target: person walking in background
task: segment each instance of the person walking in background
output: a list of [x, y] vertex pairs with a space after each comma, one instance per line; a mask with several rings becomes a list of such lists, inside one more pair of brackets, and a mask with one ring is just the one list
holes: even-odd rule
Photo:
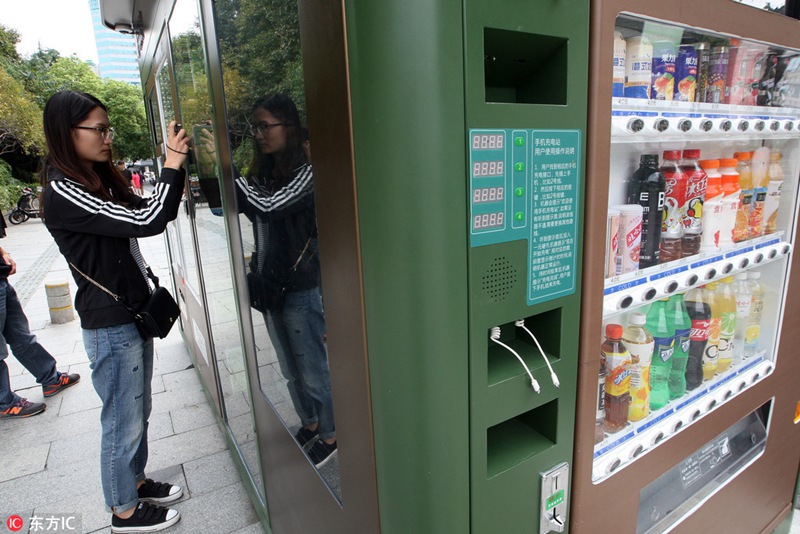
[[118, 160], [116, 164], [120, 172], [126, 181], [129, 187], [132, 187], [132, 173], [125, 165], [124, 161]]
[[[84, 345], [89, 359], [93, 385], [102, 402], [101, 479], [106, 506], [112, 514], [111, 531], [121, 533], [151, 532], [165, 529], [180, 520], [179, 511], [159, 506], [179, 499], [184, 494], [180, 486], [152, 481], [144, 475], [148, 457], [148, 421], [151, 411], [151, 383], [153, 371], [153, 340], [142, 338], [127, 307], [138, 310], [149, 300], [152, 289], [136, 238], [160, 234], [177, 215], [183, 193], [184, 175], [182, 168], [189, 146], [185, 130], [174, 131], [175, 123], [170, 123], [166, 143], [167, 151], [161, 178], [152, 195], [144, 199], [133, 194], [125, 178], [111, 160], [111, 146], [114, 136], [105, 105], [93, 96], [81, 92], [61, 91], [49, 98], [44, 110], [44, 130], [48, 150], [41, 176], [43, 189], [42, 202], [46, 226], [69, 264], [78, 287], [75, 306], [81, 321]], [[122, 298], [126, 306], [89, 281], [88, 277]]]
[[59, 372], [56, 368], [56, 360], [38, 342], [35, 336], [30, 331], [28, 322], [14, 288], [8, 283], [8, 276], [16, 274], [16, 263], [4, 249], [0, 248], [0, 256], [3, 260], [0, 264], [0, 417], [17, 418], [29, 417], [43, 412], [46, 408], [45, 403], [31, 402], [13, 392], [11, 388], [8, 368], [5, 359], [8, 355], [8, 345], [17, 359], [35, 378], [42, 385], [44, 397], [50, 397], [75, 384], [80, 380], [80, 375]]

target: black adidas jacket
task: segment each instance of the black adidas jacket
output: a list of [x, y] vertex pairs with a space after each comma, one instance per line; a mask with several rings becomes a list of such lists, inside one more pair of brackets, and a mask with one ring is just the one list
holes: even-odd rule
[[[147, 281], [131, 252], [131, 241], [136, 238], [157, 235], [164, 231], [168, 222], [176, 219], [184, 188], [184, 172], [164, 168], [152, 196], [144, 198], [131, 194], [127, 200], [130, 205], [124, 206], [103, 200], [87, 192], [81, 184], [66, 177], [58, 170], [51, 167], [48, 171], [47, 184], [42, 195], [42, 202], [45, 224], [66, 260], [115, 294], [124, 296], [131, 308], [138, 309], [149, 298], [150, 289]], [[126, 308], [71, 268], [78, 290], [74, 301], [83, 329], [94, 329], [130, 323], [133, 319]]]
[[250, 264], [250, 270], [274, 284], [284, 287], [287, 292], [295, 292], [317, 287], [320, 283], [320, 266], [318, 252], [316, 217], [313, 184], [313, 171], [310, 164], [304, 164], [294, 170], [294, 175], [289, 183], [274, 191], [263, 180], [256, 178], [249, 180], [241, 176], [236, 180], [237, 200], [238, 209], [252, 222], [255, 246]]

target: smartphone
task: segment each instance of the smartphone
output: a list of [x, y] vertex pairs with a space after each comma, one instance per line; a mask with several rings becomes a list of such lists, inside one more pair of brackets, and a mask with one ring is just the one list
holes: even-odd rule
[[176, 123], [174, 127], [174, 134], [176, 134], [176, 136], [183, 127], [182, 124], [178, 123]]

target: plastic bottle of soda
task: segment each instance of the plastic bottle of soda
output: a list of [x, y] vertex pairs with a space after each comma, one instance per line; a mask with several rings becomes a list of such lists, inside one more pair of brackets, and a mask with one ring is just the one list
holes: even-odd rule
[[705, 299], [705, 291], [699, 288], [694, 288], [687, 293], [685, 298], [686, 306], [691, 322], [691, 328], [688, 359], [685, 373], [686, 387], [690, 391], [695, 389], [703, 382], [704, 374], [703, 361], [708, 342], [709, 332], [712, 315], [711, 307]]
[[658, 171], [659, 159], [657, 154], [645, 154], [640, 156], [640, 165], [636, 172], [632, 175], [628, 183], [627, 194], [627, 204], [638, 204], [642, 206], [643, 210], [640, 252], [640, 268], [645, 268], [659, 264], [662, 219], [665, 197], [666, 184], [664, 176]]
[[740, 201], [739, 173], [736, 170], [737, 160], [733, 158], [721, 159], [719, 171], [722, 177], [723, 199], [722, 215], [720, 219], [720, 224], [719, 247], [726, 247], [733, 244], [733, 235], [736, 225]]
[[732, 358], [733, 340], [736, 327], [737, 314], [736, 303], [736, 299], [733, 286], [733, 277], [729, 276], [720, 280], [717, 291], [716, 299], [719, 307], [720, 321], [720, 332], [718, 358], [717, 373], [723, 373], [731, 367]]
[[748, 282], [750, 286], [751, 294], [751, 306], [750, 313], [745, 333], [745, 338], [744, 353], [745, 357], [753, 356], [757, 351], [760, 338], [761, 324], [764, 302], [764, 287], [759, 281], [762, 273], [755, 271], [748, 272]]
[[668, 385], [671, 400], [684, 396], [687, 388], [685, 375], [690, 345], [690, 337], [692, 322], [688, 313], [683, 294], [674, 294], [669, 299], [669, 307], [668, 314], [675, 328], [674, 347]]
[[606, 338], [601, 347], [601, 351], [605, 357], [606, 367], [605, 397], [604, 401], [605, 413], [605, 432], [614, 433], [623, 429], [627, 424], [630, 401], [630, 372], [631, 358], [629, 353], [622, 341], [623, 327], [618, 324], [608, 324], [605, 330]]
[[753, 180], [753, 198], [751, 204], [749, 219], [749, 236], [751, 239], [763, 235], [764, 229], [764, 207], [768, 190], [769, 178], [768, 172], [770, 152], [769, 148], [762, 146], [752, 153], [751, 165]]
[[665, 213], [663, 217], [662, 228], [661, 254], [660, 263], [665, 263], [680, 259], [682, 255], [682, 244], [684, 232], [683, 222], [685, 214], [687, 179], [680, 166], [681, 150], [669, 150], [664, 152], [664, 160], [660, 170], [666, 181]]
[[732, 356], [732, 365], [738, 365], [742, 360], [744, 356], [744, 348], [745, 334], [749, 320], [752, 297], [750, 285], [747, 281], [748, 276], [747, 273], [737, 273], [734, 277], [734, 293], [736, 301], [737, 314]]
[[698, 162], [700, 155], [700, 149], [685, 149], [683, 153], [681, 168], [686, 177], [686, 200], [682, 211], [683, 213], [684, 235], [682, 243], [682, 256], [686, 257], [700, 253], [702, 237], [704, 230], [704, 203], [706, 198], [707, 184], [707, 175]]
[[719, 249], [719, 243], [724, 196], [722, 186], [722, 176], [719, 172], [720, 160], [700, 160], [699, 164], [707, 174], [707, 181], [706, 198], [702, 207], [703, 215], [702, 219], [703, 229], [701, 244], [701, 252], [716, 251]]
[[733, 155], [738, 161], [737, 170], [739, 174], [740, 201], [736, 219], [736, 223], [733, 234], [733, 242], [740, 242], [749, 239], [749, 218], [751, 205], [753, 197], [753, 188], [752, 171], [750, 163], [751, 157], [751, 152], [737, 152]]
[[650, 369], [655, 340], [645, 327], [646, 323], [646, 316], [641, 313], [631, 313], [628, 320], [628, 326], [623, 333], [623, 342], [631, 356], [631, 372], [630, 391], [631, 401], [628, 414], [628, 421], [638, 421], [646, 417], [650, 411]]
[[712, 379], [717, 371], [720, 336], [720, 325], [721, 321], [720, 308], [717, 299], [717, 294], [718, 282], [711, 282], [703, 286], [704, 295], [704, 299], [709, 306], [711, 311], [711, 317], [708, 332], [708, 340], [703, 358], [703, 380], [707, 381]]
[[783, 186], [784, 176], [784, 172], [781, 164], [782, 154], [776, 150], [770, 153], [770, 163], [768, 169], [768, 176], [769, 180], [767, 194], [764, 207], [764, 234], [770, 234], [777, 231], [777, 218], [779, 209], [781, 192]]
[[605, 382], [607, 374], [606, 369], [606, 360], [604, 352], [601, 349], [600, 356], [600, 369], [598, 377], [598, 386], [597, 403], [594, 439], [595, 444], [599, 443], [604, 439], [605, 423]]
[[674, 350], [675, 328], [668, 312], [668, 299], [665, 298], [654, 302], [647, 313], [646, 329], [651, 333], [654, 339], [654, 348], [650, 373], [650, 410], [657, 410], [666, 406], [670, 399], [670, 393], [668, 384], [672, 362], [672, 358]]

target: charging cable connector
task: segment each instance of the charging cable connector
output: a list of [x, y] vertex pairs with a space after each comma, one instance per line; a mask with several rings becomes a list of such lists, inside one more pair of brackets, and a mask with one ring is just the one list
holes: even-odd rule
[[531, 385], [536, 393], [540, 393], [540, 386], [532, 374], [530, 370], [520, 355], [509, 346], [499, 340], [500, 339], [501, 331], [499, 327], [492, 327], [490, 333], [490, 339], [507, 350], [514, 354], [525, 369], [531, 381]]
[[560, 387], [560, 383], [558, 378], [552, 367], [550, 362], [538, 341], [532, 332], [526, 327], [523, 319], [515, 321], [515, 325], [521, 328], [527, 332], [533, 340], [539, 350], [541, 355], [546, 363], [548, 368], [550, 371], [551, 380], [555, 387]]

